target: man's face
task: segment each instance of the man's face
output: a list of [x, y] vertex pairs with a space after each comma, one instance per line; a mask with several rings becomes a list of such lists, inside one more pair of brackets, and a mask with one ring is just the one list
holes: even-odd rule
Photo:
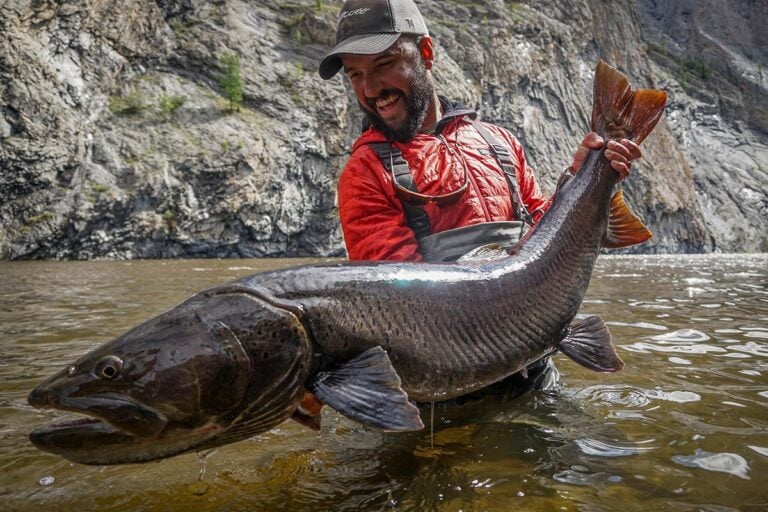
[[410, 141], [420, 130], [427, 114], [430, 103], [434, 95], [434, 89], [416, 44], [412, 41], [402, 38], [391, 47], [380, 54], [372, 55], [358, 55], [346, 54], [341, 57], [345, 73], [349, 78], [361, 107], [368, 117], [372, 125], [384, 133], [388, 139], [399, 141]]

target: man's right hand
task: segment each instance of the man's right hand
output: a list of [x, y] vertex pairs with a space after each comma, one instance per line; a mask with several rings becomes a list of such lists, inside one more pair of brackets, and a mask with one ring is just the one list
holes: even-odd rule
[[[619, 173], [619, 181], [625, 179], [629, 173], [631, 161], [640, 158], [641, 154], [639, 146], [629, 139], [623, 139], [619, 141], [609, 140], [605, 155], [611, 163], [611, 167]], [[573, 173], [577, 172], [585, 162], [591, 150], [598, 150], [603, 147], [604, 141], [596, 132], [590, 132], [585, 136], [575, 154], [572, 162], [571, 167]]]

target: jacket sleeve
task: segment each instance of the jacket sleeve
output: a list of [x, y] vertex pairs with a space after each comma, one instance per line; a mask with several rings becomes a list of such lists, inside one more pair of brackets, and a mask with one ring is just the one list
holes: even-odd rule
[[376, 260], [417, 261], [421, 260], [418, 243], [414, 233], [407, 225], [406, 217], [401, 204], [394, 191], [394, 187], [384, 167], [369, 148], [358, 148], [347, 163], [340, 177], [338, 187], [339, 214], [349, 260]]
[[553, 198], [546, 198], [543, 196], [535, 175], [533, 171], [527, 162], [523, 148], [517, 139], [510, 133], [506, 130], [500, 130], [505, 140], [511, 148], [517, 164], [517, 179], [523, 201], [528, 211], [533, 217], [534, 224], [536, 223], [551, 204]]

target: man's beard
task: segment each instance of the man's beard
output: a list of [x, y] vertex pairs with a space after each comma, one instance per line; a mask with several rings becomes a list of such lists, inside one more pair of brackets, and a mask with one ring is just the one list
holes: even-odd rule
[[[407, 98], [406, 109], [406, 117], [401, 126], [393, 128], [387, 125], [375, 110], [371, 111], [367, 108], [362, 108], [370, 124], [376, 129], [384, 133], [388, 140], [402, 142], [411, 141], [420, 130], [426, 117], [430, 102], [434, 96], [434, 87], [428, 76], [427, 71], [422, 62], [419, 60], [410, 84], [412, 93], [411, 97]], [[394, 90], [393, 92], [400, 94], [406, 98], [402, 91]], [[376, 109], [375, 104], [371, 107]]]

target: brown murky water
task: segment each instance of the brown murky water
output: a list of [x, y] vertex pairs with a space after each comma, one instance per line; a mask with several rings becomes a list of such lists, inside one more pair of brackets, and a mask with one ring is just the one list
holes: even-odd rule
[[[189, 454], [154, 463], [105, 467], [85, 467], [36, 450], [25, 437], [32, 428], [56, 419], [63, 413], [33, 410], [24, 398], [37, 383], [94, 346], [169, 308], [198, 290], [261, 270], [296, 264], [297, 260], [222, 260], [110, 262], [0, 262], [0, 510], [19, 510], [376, 510], [505, 511], [509, 510], [660, 511], [768, 511], [768, 255], [601, 257], [581, 313], [600, 314], [608, 324], [627, 367], [615, 376], [592, 373], [557, 355], [564, 388], [554, 396], [536, 393], [511, 401], [492, 398], [460, 408], [435, 408], [434, 433], [386, 434], [370, 431], [326, 409], [319, 435], [291, 422], [258, 437], [204, 454]], [[424, 410], [425, 423], [429, 426], [430, 410]]]

